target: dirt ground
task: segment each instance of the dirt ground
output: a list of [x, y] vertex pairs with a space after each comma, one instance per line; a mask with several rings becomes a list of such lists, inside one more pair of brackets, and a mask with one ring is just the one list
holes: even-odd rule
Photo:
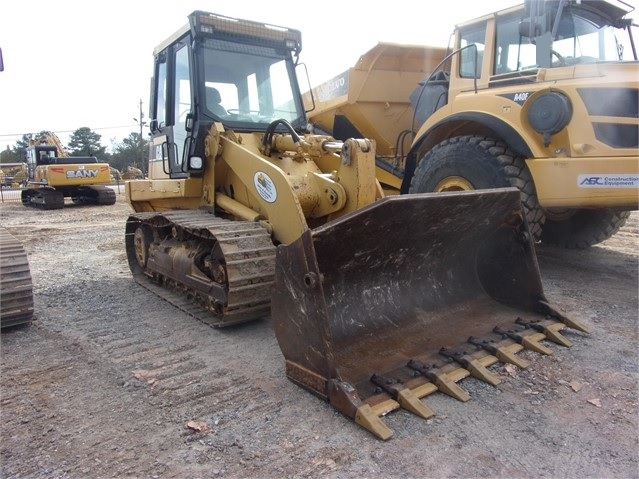
[[396, 478], [639, 478], [638, 296], [639, 213], [634, 213], [620, 233], [600, 246], [579, 252], [539, 247], [537, 251], [546, 296], [567, 315], [580, 320], [592, 329], [592, 334], [566, 333], [575, 345], [570, 349], [550, 344], [554, 355], [519, 354], [532, 362], [528, 370], [496, 365], [490, 368], [504, 380], [497, 388], [469, 378], [460, 383], [473, 397], [465, 404], [437, 392], [425, 401], [438, 415], [427, 421], [400, 410], [384, 418], [396, 435], [384, 443], [285, 378], [283, 358], [268, 320], [217, 331], [189, 317], [133, 282], [124, 251], [124, 224], [130, 210], [122, 195], [114, 206], [105, 207], [71, 207], [55, 211], [37, 211], [14, 204], [0, 205], [1, 223], [24, 244], [30, 263], [34, 286], [36, 318], [32, 325], [1, 333], [0, 476], [4, 478]]

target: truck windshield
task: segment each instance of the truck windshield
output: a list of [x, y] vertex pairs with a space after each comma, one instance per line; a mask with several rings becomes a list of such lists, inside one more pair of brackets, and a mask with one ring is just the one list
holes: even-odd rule
[[[500, 18], [497, 27], [496, 50], [494, 69], [495, 74], [518, 71], [540, 67], [540, 66], [553, 68], [576, 64], [609, 61], [632, 61], [636, 59], [631, 36], [627, 26], [622, 26], [620, 21], [617, 26], [613, 26], [611, 21], [577, 6], [568, 6], [563, 10], [559, 23], [556, 27], [554, 41], [550, 42], [553, 27], [552, 21], [548, 21], [548, 29], [539, 37], [520, 35], [520, 25], [522, 18], [518, 15]], [[557, 10], [547, 12], [548, 20], [554, 20]], [[543, 24], [543, 18], [538, 18], [539, 22]], [[537, 28], [544, 28], [538, 23]]]
[[602, 61], [618, 61], [635, 60], [630, 43], [630, 37], [627, 30], [623, 28], [616, 28], [597, 17], [589, 18], [580, 14], [581, 10], [569, 8], [563, 14], [557, 28], [557, 33], [552, 44], [553, 57], [553, 64], [556, 62], [561, 63], [561, 58], [556, 57], [561, 56], [566, 64]]
[[221, 121], [235, 127], [240, 127], [244, 123], [250, 123], [253, 130], [259, 122], [267, 125], [277, 119], [284, 119], [294, 124], [302, 120], [304, 114], [295, 85], [296, 79], [292, 61], [288, 52], [283, 53], [269, 47], [231, 43], [219, 40], [208, 39], [204, 42], [203, 57], [204, 91], [201, 95], [204, 100], [204, 114], [215, 120]]

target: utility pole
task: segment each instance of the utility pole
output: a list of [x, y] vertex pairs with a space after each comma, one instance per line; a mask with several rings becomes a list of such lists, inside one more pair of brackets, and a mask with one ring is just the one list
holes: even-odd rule
[[[143, 131], [143, 127], [147, 124], [144, 120], [144, 115], [142, 107], [142, 99], [140, 99], [139, 104], [139, 118], [132, 118], [137, 122], [139, 126], [139, 146], [140, 154], [143, 156], [144, 147]], [[146, 177], [145, 165], [146, 159], [143, 157], [140, 162], [142, 173]]]

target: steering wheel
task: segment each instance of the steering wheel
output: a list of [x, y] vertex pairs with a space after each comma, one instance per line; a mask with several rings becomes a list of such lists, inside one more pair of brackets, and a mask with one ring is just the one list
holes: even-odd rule
[[555, 56], [559, 62], [559, 65], [562, 66], [566, 66], [566, 61], [564, 57], [556, 51], [555, 50], [551, 50], [551, 56]]

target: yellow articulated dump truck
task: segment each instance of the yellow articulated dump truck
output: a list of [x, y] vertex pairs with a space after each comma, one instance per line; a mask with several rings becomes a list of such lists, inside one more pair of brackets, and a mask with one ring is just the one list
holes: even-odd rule
[[586, 248], [613, 236], [639, 204], [639, 64], [632, 32], [637, 28], [628, 17], [634, 8], [621, 1], [595, 0], [548, 0], [532, 1], [458, 25], [454, 33], [453, 49], [380, 43], [361, 57], [355, 66], [305, 95], [310, 120], [321, 130], [338, 139], [363, 136], [377, 141], [379, 181], [385, 181], [387, 189], [411, 193], [473, 190], [484, 188], [518, 187], [533, 236], [544, 243], [569, 248]]
[[376, 141], [353, 137], [342, 140], [309, 132], [298, 80], [301, 33], [293, 29], [197, 11], [188, 16], [189, 23], [155, 49], [150, 110], [151, 139], [148, 178], [126, 181], [126, 196], [133, 209], [125, 228], [126, 253], [134, 280], [210, 326], [219, 328], [270, 316], [289, 380], [317, 395], [381, 439], [389, 439], [393, 433], [380, 417], [400, 407], [426, 418], [434, 414], [420, 398], [441, 391], [465, 402], [470, 396], [456, 382], [471, 375], [494, 385], [500, 380], [488, 367], [502, 360], [524, 367], [528, 364], [516, 354], [525, 347], [546, 354], [552, 352], [545, 340], [571, 345], [563, 329], [587, 332], [585, 327], [561, 314], [544, 296], [532, 239], [516, 188], [421, 194], [387, 194], [376, 174]]

